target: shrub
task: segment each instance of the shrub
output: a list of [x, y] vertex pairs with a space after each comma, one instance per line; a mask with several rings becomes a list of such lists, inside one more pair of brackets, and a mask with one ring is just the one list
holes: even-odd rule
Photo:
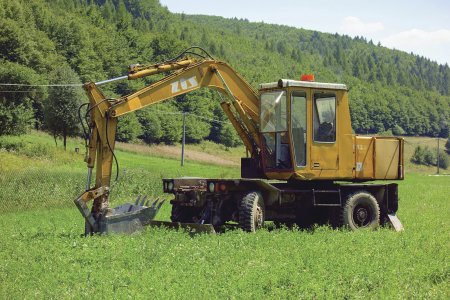
[[404, 129], [400, 126], [396, 124], [392, 129], [392, 133], [397, 136], [400, 135], [404, 135], [406, 133]]
[[186, 117], [186, 142], [191, 143], [199, 143], [205, 138], [209, 135], [211, 127], [209, 123], [202, 120], [197, 119], [195, 115], [188, 114]]
[[444, 151], [440, 151], [439, 156], [439, 164], [440, 168], [447, 169], [448, 169], [449, 165], [450, 165], [450, 161], [449, 157]]
[[411, 158], [411, 162], [415, 163], [416, 164], [424, 164], [425, 158], [425, 153], [424, 149], [420, 146], [417, 146], [415, 149], [414, 153]]
[[159, 143], [163, 133], [162, 131], [161, 122], [157, 115], [149, 110], [145, 109], [136, 112], [137, 116], [142, 128], [142, 133], [140, 137], [145, 141], [143, 142], [150, 144], [155, 143]]
[[[436, 149], [430, 149], [427, 147], [423, 148], [419, 146], [418, 145], [415, 149], [413, 156], [411, 158], [411, 162], [418, 164], [430, 166], [437, 166], [437, 164]], [[439, 166], [444, 169], [447, 169], [450, 163], [448, 155], [443, 151], [439, 151]]]
[[9, 152], [12, 152], [30, 157], [54, 157], [55, 153], [55, 149], [48, 144], [33, 142], [26, 141], [21, 138], [10, 136], [0, 136], [0, 149], [3, 149]]
[[132, 142], [136, 140], [138, 136], [142, 135], [142, 129], [141, 125], [138, 120], [138, 119], [134, 113], [130, 113], [119, 118], [116, 136], [117, 141], [126, 142]]
[[0, 149], [3, 149], [9, 152], [19, 152], [21, 149], [25, 147], [25, 142], [21, 141], [16, 141], [7, 139], [4, 135], [3, 137], [0, 137]]
[[35, 122], [33, 118], [34, 116], [30, 101], [24, 100], [24, 103], [16, 105], [9, 104], [5, 98], [0, 98], [0, 135], [18, 135], [26, 133], [28, 129], [32, 128]]
[[50, 145], [38, 143], [31, 143], [29, 144], [28, 144], [20, 150], [20, 153], [29, 157], [45, 157], [49, 158], [54, 157], [55, 153], [55, 148], [51, 147]]
[[227, 124], [224, 124], [226, 125], [222, 127], [221, 134], [220, 143], [228, 147], [235, 147], [239, 145], [242, 145], [242, 142], [234, 129], [231, 125]]
[[437, 164], [437, 160], [436, 156], [435, 151], [430, 150], [428, 147], [425, 147], [424, 150], [424, 162], [422, 162], [426, 165], [432, 166]]
[[446, 151], [449, 155], [450, 153], [450, 138], [448, 138], [446, 144], [445, 145]]
[[159, 141], [169, 145], [171, 145], [181, 141], [182, 135], [182, 115], [177, 111], [175, 107], [169, 103], [166, 105], [159, 105], [157, 109], [158, 109], [158, 115], [160, 119], [162, 131], [163, 133]]
[[[35, 122], [34, 108], [39, 108], [44, 94], [43, 87], [38, 87], [34, 88], [29, 91], [22, 91], [24, 86], [11, 86], [7, 89], [14, 91], [21, 91], [16, 93], [0, 93], [0, 135], [19, 135], [25, 133], [34, 126]], [[0, 61], [0, 82], [16, 84], [38, 84], [42, 83], [39, 75], [34, 70], [16, 63], [5, 61]], [[4, 47], [3, 43], [0, 52], [1, 53]], [[4, 29], [1, 27], [0, 32]]]
[[394, 135], [392, 130], [390, 129], [389, 129], [385, 131], [378, 132], [378, 135], [383, 136], [392, 136]]
[[[163, 143], [171, 145], [181, 141], [182, 135], [182, 114], [170, 103], [161, 103], [136, 112], [136, 114], [142, 129], [140, 136], [146, 143]], [[119, 131], [121, 128], [122, 124], [119, 124]]]

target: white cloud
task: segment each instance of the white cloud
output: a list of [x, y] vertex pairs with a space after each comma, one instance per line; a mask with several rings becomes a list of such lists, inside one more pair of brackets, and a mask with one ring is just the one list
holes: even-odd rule
[[385, 30], [384, 29], [384, 25], [380, 22], [374, 22], [372, 23], [368, 22], [364, 22], [360, 19], [356, 17], [352, 16], [347, 16], [343, 21], [339, 29], [343, 33], [347, 34], [351, 36], [365, 36]]
[[408, 46], [416, 46], [424, 44], [424, 43], [429, 44], [432, 46], [438, 46], [447, 45], [450, 41], [450, 30], [444, 29], [433, 31], [426, 31], [418, 29], [412, 29], [410, 30], [396, 33], [382, 40], [387, 46], [401, 45]]
[[376, 42], [379, 40], [381, 44], [387, 47], [409, 52], [427, 57], [442, 64], [450, 63], [450, 29], [441, 29], [428, 31], [421, 29], [412, 29], [394, 33], [387, 36], [388, 32], [382, 22], [364, 22], [359, 17], [349, 16], [343, 19], [339, 32], [352, 36], [363, 36]]
[[450, 29], [441, 29], [433, 31], [427, 31], [419, 29], [413, 29], [404, 31], [390, 35], [390, 36], [381, 39], [381, 43], [388, 47], [410, 52], [428, 57], [441, 63], [450, 63]]

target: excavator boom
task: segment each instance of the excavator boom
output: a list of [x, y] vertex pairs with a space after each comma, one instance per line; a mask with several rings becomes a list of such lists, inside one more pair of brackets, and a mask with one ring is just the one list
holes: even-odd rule
[[[106, 98], [97, 84], [92, 82], [85, 83], [84, 88], [89, 98], [90, 132], [86, 160], [88, 167], [88, 176], [85, 193], [74, 201], [86, 220], [90, 232], [107, 231], [105, 218], [113, 215], [117, 217], [123, 208], [113, 210], [109, 209], [109, 190], [114, 152], [115, 136], [117, 125], [117, 118], [126, 114], [183, 94], [205, 87], [217, 90], [223, 99], [221, 106], [252, 157], [257, 157], [260, 152], [261, 143], [258, 132], [259, 117], [258, 92], [227, 64], [223, 62], [211, 59], [195, 59], [186, 57], [178, 60], [146, 66], [138, 65], [129, 66], [128, 80], [133, 80], [152, 75], [172, 72], [158, 81], [135, 92], [117, 99]], [[96, 167], [95, 186], [91, 188], [91, 177], [94, 167]], [[137, 202], [134, 207], [130, 204], [129, 209], [136, 213], [140, 210]], [[93, 200], [93, 205], [90, 213], [86, 203]], [[149, 211], [147, 206], [142, 212]], [[127, 223], [132, 222], [127, 218]], [[114, 225], [115, 229], [120, 228]]]

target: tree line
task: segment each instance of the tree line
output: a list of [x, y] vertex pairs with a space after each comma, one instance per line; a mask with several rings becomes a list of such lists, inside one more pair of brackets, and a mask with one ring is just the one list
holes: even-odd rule
[[[0, 83], [21, 84], [23, 86], [0, 86], [0, 134], [20, 134], [31, 128], [48, 130], [56, 135], [67, 135], [57, 130], [64, 127], [59, 123], [60, 115], [76, 114], [76, 105], [87, 100], [75, 87], [67, 88], [45, 87], [50, 83], [77, 83], [102, 80], [126, 74], [127, 66], [134, 63], [156, 63], [175, 56], [188, 46], [199, 45], [208, 49], [214, 57], [228, 62], [256, 88], [259, 83], [276, 81], [280, 78], [298, 79], [302, 73], [315, 73], [317, 81], [340, 82], [349, 85], [351, 112], [354, 130], [358, 133], [379, 133], [392, 132], [396, 134], [437, 136], [447, 137], [450, 115], [450, 70], [448, 64], [440, 65], [423, 57], [385, 48], [361, 37], [354, 38], [283, 26], [249, 22], [245, 20], [178, 14], [172, 14], [156, 0], [24, 0], [12, 1], [0, 0]], [[188, 141], [196, 142], [206, 139], [235, 146], [240, 141], [230, 125], [222, 122], [211, 123], [205, 119], [227, 120], [220, 107], [218, 96], [210, 90], [201, 90], [120, 118], [118, 140], [130, 141], [139, 137], [148, 143], [175, 143], [181, 139], [181, 116], [173, 113], [185, 111], [205, 118], [190, 118], [187, 129]], [[110, 98], [125, 95], [157, 80], [158, 76], [135, 81], [123, 81], [101, 87]], [[80, 129], [75, 119], [66, 118], [71, 133], [79, 133]], [[78, 103], [64, 103], [63, 98], [68, 94], [78, 99]], [[160, 115], [155, 111], [168, 112]]]
[[450, 160], [449, 156], [444, 153], [450, 154], [450, 137], [446, 142], [445, 147], [445, 151], [440, 149], [437, 152], [437, 149], [431, 149], [425, 145], [425, 147], [419, 146], [416, 147], [413, 154], [411, 158], [411, 162], [421, 165], [432, 166], [438, 166], [443, 169], [447, 169], [450, 165]]

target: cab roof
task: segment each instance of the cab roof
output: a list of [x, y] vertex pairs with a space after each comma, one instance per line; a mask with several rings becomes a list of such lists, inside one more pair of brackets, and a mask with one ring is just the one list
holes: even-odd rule
[[281, 88], [288, 87], [296, 87], [315, 88], [335, 90], [348, 90], [347, 86], [345, 84], [333, 83], [326, 83], [311, 81], [301, 81], [285, 79], [281, 79], [277, 82], [265, 83], [259, 85], [259, 89], [261, 90], [266, 89]]

